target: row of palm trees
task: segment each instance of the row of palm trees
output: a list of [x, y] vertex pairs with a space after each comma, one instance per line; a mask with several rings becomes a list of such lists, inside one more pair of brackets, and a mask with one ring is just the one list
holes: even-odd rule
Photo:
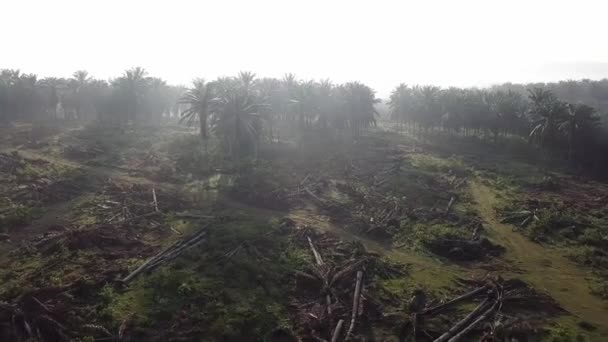
[[2, 70], [0, 76], [0, 121], [47, 119], [62, 117], [69, 120], [95, 119], [115, 123], [161, 123], [179, 115], [183, 122], [199, 125], [201, 137], [207, 147], [210, 137], [216, 138], [230, 155], [239, 156], [251, 153], [256, 154], [260, 142], [284, 140], [302, 141], [303, 135], [322, 132], [327, 137], [347, 133], [357, 135], [365, 128], [375, 124], [376, 111], [375, 106], [379, 101], [370, 87], [358, 82], [335, 85], [328, 81], [300, 81], [292, 74], [285, 75], [282, 79], [270, 78], [257, 78], [252, 72], [242, 72], [233, 77], [224, 77], [208, 82], [203, 79], [196, 79], [190, 88], [170, 86], [158, 78], [150, 77], [143, 68], [132, 68], [124, 72], [120, 77], [107, 81], [94, 79], [85, 71], [76, 71], [70, 79], [48, 78], [38, 80], [36, 75], [24, 74], [14, 70]]
[[467, 134], [478, 134], [484, 131], [491, 131], [496, 136], [502, 133], [517, 134], [525, 127], [523, 118], [527, 108], [526, 100], [521, 94], [510, 91], [493, 91], [477, 89], [467, 89], [453, 88], [443, 89], [433, 86], [408, 86], [402, 83], [391, 93], [389, 101], [390, 113], [392, 119], [415, 130], [424, 131], [439, 128], [455, 132], [463, 132]]
[[579, 103], [573, 104], [558, 99], [551, 90], [540, 88], [527, 89], [527, 96], [515, 90], [491, 89], [469, 89], [453, 88], [443, 89], [432, 86], [409, 86], [402, 84], [393, 90], [390, 96], [389, 105], [391, 118], [400, 124], [420, 133], [431, 130], [445, 130], [455, 133], [482, 135], [491, 134], [496, 141], [500, 135], [516, 135], [523, 136], [543, 147], [556, 150], [567, 146], [569, 159], [574, 161], [579, 151], [586, 151], [595, 142], [594, 137], [604, 134], [600, 128], [600, 117], [595, 108]]
[[[328, 80], [316, 81], [299, 80], [292, 74], [287, 74], [282, 78], [257, 78], [252, 72], [242, 72], [233, 77], [221, 77], [212, 81], [196, 79], [190, 88], [169, 85], [160, 78], [150, 77], [143, 68], [131, 68], [117, 78], [106, 81], [92, 78], [86, 71], [77, 71], [68, 79], [50, 77], [41, 79], [32, 74], [24, 74], [16, 70], [0, 70], [0, 121], [47, 119], [62, 117], [69, 120], [95, 119], [122, 124], [128, 122], [157, 124], [179, 116], [185, 122], [198, 125], [205, 146], [212, 137], [221, 144], [230, 155], [237, 156], [256, 152], [262, 141], [292, 140], [300, 141], [308, 134], [323, 134], [326, 138], [347, 133], [357, 135], [363, 129], [376, 123], [376, 106], [380, 101], [369, 86], [356, 82], [335, 85]], [[441, 130], [467, 135], [491, 135], [496, 141], [500, 136], [516, 135], [528, 138], [542, 147], [565, 150], [572, 161], [583, 155], [601, 134], [598, 128], [600, 122], [596, 110], [589, 106], [580, 104], [578, 100], [592, 101], [595, 106], [602, 108], [608, 101], [608, 81], [584, 81], [568, 81], [550, 84], [537, 84], [527, 88], [523, 85], [506, 84], [488, 89], [441, 88], [433, 86], [409, 86], [401, 84], [391, 93], [389, 101], [390, 118], [416, 133]], [[564, 102], [564, 96], [573, 101]]]
[[357, 82], [335, 85], [328, 81], [298, 81], [293, 74], [287, 74], [281, 79], [268, 78], [256, 79], [255, 74], [248, 72], [241, 72], [235, 77], [222, 77], [210, 82], [200, 79], [195, 80], [193, 84], [180, 99], [179, 103], [186, 106], [181, 118], [189, 123], [198, 122], [202, 139], [206, 142], [212, 134], [221, 140], [228, 153], [237, 157], [249, 152], [256, 154], [260, 141], [276, 141], [281, 134], [292, 140], [299, 140], [303, 134], [310, 132], [322, 132], [329, 136], [342, 133], [346, 131], [354, 135], [360, 134], [361, 130], [376, 123], [376, 111], [375, 106], [379, 101], [370, 87]]
[[149, 77], [143, 68], [134, 68], [126, 71], [119, 77], [108, 81], [91, 78], [87, 71], [76, 71], [70, 79], [50, 77], [39, 79], [35, 74], [25, 74], [17, 70], [0, 69], [0, 122], [20, 120], [55, 119], [62, 117], [69, 120], [96, 119], [111, 121], [140, 121], [159, 122], [163, 116], [169, 116], [176, 112], [175, 105], [184, 88], [169, 86], [161, 78]]

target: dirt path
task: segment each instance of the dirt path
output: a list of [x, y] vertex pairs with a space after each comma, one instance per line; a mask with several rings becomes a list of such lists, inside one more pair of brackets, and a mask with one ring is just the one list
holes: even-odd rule
[[590, 294], [589, 273], [561, 255], [558, 251], [547, 248], [531, 241], [521, 234], [513, 231], [512, 226], [500, 223], [497, 219], [494, 208], [498, 201], [495, 192], [488, 186], [476, 181], [471, 184], [470, 188], [480, 215], [486, 222], [492, 238], [506, 247], [507, 251], [505, 257], [510, 264], [514, 266], [513, 276], [521, 278], [530, 283], [538, 289], [544, 291], [554, 298], [560, 305], [578, 319], [571, 319], [571, 323], [583, 320], [591, 323], [597, 327], [596, 333], [606, 338], [608, 334], [608, 303]]

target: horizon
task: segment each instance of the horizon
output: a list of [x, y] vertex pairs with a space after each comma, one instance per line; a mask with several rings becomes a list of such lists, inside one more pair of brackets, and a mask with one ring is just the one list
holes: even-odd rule
[[[192, 79], [234, 75], [242, 70], [252, 71], [260, 77], [280, 77], [286, 73], [293, 73], [300, 79], [330, 79], [335, 82], [360, 81], [370, 86], [384, 99], [397, 84], [429, 84], [445, 87], [486, 87], [506, 83], [545, 83], [563, 80], [600, 79], [608, 78], [608, 47], [602, 46], [602, 15], [607, 6], [600, 1], [588, 0], [579, 2], [574, 6], [565, 1], [538, 1], [532, 4], [517, 0], [506, 5], [494, 2], [466, 1], [455, 4], [448, 1], [408, 2], [381, 1], [373, 3], [337, 1], [327, 4], [320, 1], [307, 2], [304, 6], [296, 2], [268, 1], [252, 3], [240, 0], [217, 3], [172, 2], [171, 5], [138, 1], [123, 3], [113, 0], [101, 5], [64, 0], [52, 3], [38, 1], [6, 3], [6, 13], [26, 13], [34, 25], [23, 24], [21, 15], [8, 16], [0, 24], [4, 32], [15, 32], [7, 36], [7, 46], [15, 46], [0, 56], [0, 66], [46, 77], [69, 77], [75, 70], [87, 70], [94, 78], [107, 79], [118, 76], [126, 69], [138, 66], [174, 85], [189, 85]], [[33, 5], [37, 10], [30, 13]]]

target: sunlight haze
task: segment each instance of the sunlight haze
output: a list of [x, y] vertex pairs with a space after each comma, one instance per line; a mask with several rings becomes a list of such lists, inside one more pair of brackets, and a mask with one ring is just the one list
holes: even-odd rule
[[0, 0], [2, 41], [0, 55], [0, 341], [60, 342], [111, 341], [119, 342], [162, 341], [336, 342], [379, 341], [457, 342], [472, 341], [608, 341], [608, 46], [606, 42], [608, 1], [486, 0], [328, 0], [102, 1], [80, 0]]
[[608, 77], [608, 47], [605, 43], [605, 16], [607, 4], [600, 1], [255, 1], [58, 1], [4, 1], [2, 5], [4, 15], [0, 24], [6, 49], [0, 53], [0, 66], [37, 74], [42, 77], [51, 75], [68, 77], [77, 69], [87, 69], [94, 77], [106, 79], [117, 76], [127, 68], [140, 66], [173, 84], [189, 84], [194, 77], [214, 78], [223, 75], [233, 75], [242, 70], [250, 70], [261, 76], [278, 77], [288, 72], [295, 73], [299, 78], [330, 79], [336, 82], [356, 80], [367, 83], [383, 97], [398, 83], [450, 86], [484, 86], [504, 82], [528, 82], [588, 78], [597, 79]]

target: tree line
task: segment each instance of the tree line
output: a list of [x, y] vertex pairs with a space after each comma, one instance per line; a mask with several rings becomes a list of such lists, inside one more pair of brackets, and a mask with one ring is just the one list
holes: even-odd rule
[[39, 81], [35, 75], [21, 73], [13, 70], [2, 70], [0, 77], [0, 121], [33, 120], [39, 118], [57, 118], [59, 113], [66, 120], [96, 119], [103, 122], [118, 123], [160, 123], [179, 116], [182, 122], [199, 125], [202, 140], [207, 142], [211, 136], [215, 136], [230, 155], [237, 156], [256, 152], [261, 141], [277, 141], [282, 135], [293, 139], [312, 131], [359, 134], [363, 128], [374, 125], [377, 113], [374, 106], [380, 101], [370, 87], [358, 82], [353, 82], [337, 85], [327, 81], [300, 81], [292, 74], [286, 74], [282, 79], [270, 78], [257, 78], [252, 72], [242, 72], [233, 77], [221, 77], [211, 81], [196, 78], [190, 88], [171, 86], [159, 78], [150, 77], [143, 68], [134, 68], [125, 71], [120, 77], [107, 81], [90, 78], [86, 71], [76, 71], [71, 79], [46, 78]]
[[[328, 80], [300, 80], [290, 73], [281, 78], [258, 78], [252, 72], [242, 72], [233, 77], [221, 77], [211, 81], [196, 79], [189, 88], [169, 85], [162, 79], [149, 76], [145, 69], [137, 67], [127, 70], [117, 78], [106, 80], [94, 79], [85, 71], [77, 71], [69, 79], [49, 77], [38, 80], [36, 75], [5, 69], [0, 71], [0, 122], [47, 119], [92, 120], [120, 124], [132, 122], [158, 124], [179, 118], [184, 122], [199, 125], [201, 139], [206, 143], [214, 136], [231, 156], [239, 156], [256, 152], [260, 143], [288, 138], [296, 141], [311, 132], [334, 136], [346, 133], [356, 135], [363, 129], [376, 124], [376, 106], [380, 101], [370, 87], [358, 82], [334, 84]], [[389, 97], [390, 118], [415, 134], [441, 130], [452, 134], [490, 136], [497, 142], [500, 137], [518, 136], [579, 163], [597, 163], [598, 156], [606, 155], [606, 134], [601, 125], [600, 112], [608, 108], [608, 80], [594, 81], [584, 80], [542, 84], [505, 84], [486, 89], [441, 88], [433, 86], [410, 86], [402, 84], [395, 88]]]
[[157, 121], [175, 111], [175, 104], [183, 91], [183, 87], [170, 86], [160, 78], [150, 77], [143, 68], [133, 68], [124, 72], [121, 76], [107, 81], [93, 78], [85, 71], [76, 71], [71, 78], [63, 78], [49, 77], [40, 79], [34, 74], [22, 73], [18, 70], [0, 69], [0, 122], [24, 120], [28, 121], [63, 118], [67, 120], [86, 120], [95, 119], [120, 122], [135, 121], [141, 122], [150, 121]]
[[[516, 136], [523, 137], [554, 154], [563, 154], [573, 163], [593, 164], [604, 163], [608, 144], [606, 131], [602, 126], [601, 117], [597, 109], [579, 101], [572, 103], [559, 98], [550, 87], [536, 85], [523, 91], [512, 85], [499, 86], [489, 89], [473, 89], [451, 88], [443, 89], [433, 86], [410, 86], [402, 84], [393, 90], [388, 103], [392, 120], [398, 122], [399, 126], [410, 130], [415, 134], [422, 134], [438, 130], [446, 131], [452, 134], [483, 136], [491, 136], [496, 143], [501, 136]], [[588, 81], [582, 81], [581, 85], [587, 85]]]

